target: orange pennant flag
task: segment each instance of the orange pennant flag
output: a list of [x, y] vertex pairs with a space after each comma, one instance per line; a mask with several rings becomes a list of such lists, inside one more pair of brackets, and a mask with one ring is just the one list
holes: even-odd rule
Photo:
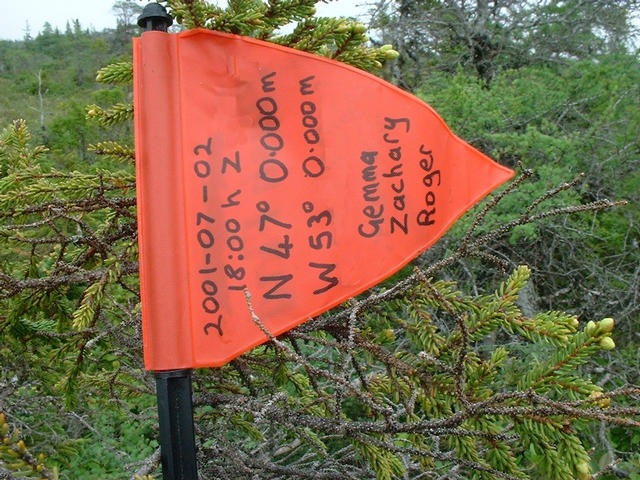
[[250, 292], [255, 313], [272, 335], [279, 335], [385, 279], [434, 243], [465, 211], [514, 174], [511, 170], [499, 165], [452, 134], [441, 118], [423, 101], [372, 75], [330, 59], [245, 37], [198, 29], [175, 34], [148, 31], [134, 41], [134, 88], [140, 266], [145, 360], [147, 370], [220, 366], [268, 339], [252, 318], [245, 292]]

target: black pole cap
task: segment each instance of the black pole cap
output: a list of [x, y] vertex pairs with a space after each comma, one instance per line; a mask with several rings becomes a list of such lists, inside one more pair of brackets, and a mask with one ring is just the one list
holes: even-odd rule
[[167, 12], [164, 6], [157, 3], [149, 3], [144, 8], [141, 14], [138, 18], [137, 23], [144, 31], [152, 31], [150, 30], [167, 32], [169, 26], [173, 25], [173, 19]]

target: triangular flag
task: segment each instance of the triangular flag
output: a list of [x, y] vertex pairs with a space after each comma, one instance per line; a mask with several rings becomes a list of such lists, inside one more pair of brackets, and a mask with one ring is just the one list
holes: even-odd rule
[[134, 42], [134, 86], [140, 261], [145, 362], [149, 370], [220, 366], [267, 339], [252, 317], [244, 291], [250, 292], [255, 313], [271, 334], [279, 335], [387, 278], [431, 245], [468, 209], [513, 174], [453, 135], [440, 117], [424, 102], [370, 74], [332, 60], [249, 38], [205, 30], [193, 30], [175, 34], [148, 32]]

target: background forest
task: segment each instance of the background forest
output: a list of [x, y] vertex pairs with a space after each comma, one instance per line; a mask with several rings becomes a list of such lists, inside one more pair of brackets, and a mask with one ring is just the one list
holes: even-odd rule
[[[234, 0], [225, 9], [199, 1], [162, 1], [185, 29], [198, 26], [254, 36], [331, 57], [373, 71], [430, 103], [460, 137], [519, 174], [515, 181], [466, 215], [432, 248], [384, 284], [219, 369], [203, 369], [194, 373], [197, 441], [202, 478], [553, 479], [640, 478], [640, 74], [637, 0], [570, 0], [393, 0], [369, 5], [369, 29], [350, 19], [314, 19], [313, 0]], [[39, 35], [19, 41], [0, 41], [0, 457], [0, 478], [120, 479], [148, 475], [160, 478], [153, 376], [142, 369], [135, 219], [135, 186], [130, 76], [131, 36], [139, 34], [134, 23], [142, 4], [116, 1], [117, 29], [94, 33], [73, 22], [62, 32], [46, 24]], [[292, 23], [298, 26], [282, 33], [277, 28]]]

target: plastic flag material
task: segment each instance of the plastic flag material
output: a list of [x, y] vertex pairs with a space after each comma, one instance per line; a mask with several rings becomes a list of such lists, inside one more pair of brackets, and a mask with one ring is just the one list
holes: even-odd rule
[[253, 39], [205, 30], [193, 30], [174, 35], [160, 32], [146, 32], [134, 42], [134, 88], [140, 263], [145, 362], [149, 370], [219, 366], [268, 339], [251, 316], [245, 292], [250, 293], [255, 314], [273, 335], [281, 334], [385, 279], [435, 242], [465, 211], [514, 174], [510, 169], [500, 166], [452, 134], [441, 118], [423, 101], [370, 74], [332, 60]]

